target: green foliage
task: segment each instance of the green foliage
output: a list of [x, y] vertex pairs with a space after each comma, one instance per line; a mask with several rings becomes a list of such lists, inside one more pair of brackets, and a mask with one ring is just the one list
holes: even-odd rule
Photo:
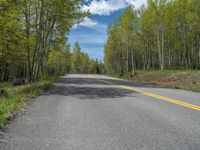
[[2, 85], [1, 86], [7, 91], [8, 95], [5, 97], [1, 97], [0, 100], [0, 127], [2, 127], [4, 125], [8, 118], [12, 117], [13, 113], [14, 113], [19, 110], [24, 103], [30, 98], [35, 96], [43, 89], [48, 86], [54, 81], [58, 78], [48, 78], [32, 84], [30, 84], [16, 87], [12, 87], [11, 84], [7, 83], [5, 83]]
[[103, 69], [102, 65], [98, 60], [94, 61], [95, 60], [90, 60], [88, 54], [83, 52], [81, 52], [81, 50], [80, 46], [78, 42], [76, 42], [74, 46], [73, 52], [71, 58], [72, 56], [71, 61], [71, 73], [80, 73], [84, 74], [88, 73], [95, 74], [101, 74]]
[[0, 52], [0, 81], [7, 80], [11, 78], [13, 78], [13, 76], [18, 76], [24, 72], [18, 71], [18, 69], [23, 67], [23, 60], [25, 57], [25, 52], [22, 48], [23, 42], [23, 34], [21, 30], [21, 25], [19, 21], [19, 17], [17, 13], [17, 8], [11, 1], [7, 0], [0, 2]]
[[57, 74], [58, 75], [66, 73], [69, 69], [70, 60], [66, 60], [72, 57], [69, 51], [66, 51], [66, 47], [67, 43], [66, 34], [71, 28], [75, 24], [81, 21], [85, 17], [89, 15], [87, 12], [80, 11], [80, 7], [83, 0], [63, 0], [59, 1], [55, 0], [22, 0], [18, 1], [8, 0], [4, 0], [0, 2], [0, 72], [0, 81], [6, 81], [11, 80], [15, 78], [23, 78], [31, 82], [36, 80], [47, 75]]
[[104, 59], [106, 67], [109, 72], [116, 73], [120, 75], [127, 74], [135, 74], [135, 69], [148, 69], [152, 68], [161, 70], [168, 69], [181, 69], [185, 68], [190, 69], [200, 69], [200, 7], [200, 2], [197, 0], [148, 0], [148, 7], [141, 7], [141, 9], [137, 11], [130, 6], [126, 8], [123, 15], [116, 19], [116, 21], [108, 27], [108, 39], [105, 46], [105, 57]]
[[80, 69], [82, 63], [81, 60], [81, 50], [80, 46], [78, 42], [76, 42], [74, 46], [74, 48], [72, 58], [72, 72], [76, 73], [80, 72], [80, 71], [81, 67]]

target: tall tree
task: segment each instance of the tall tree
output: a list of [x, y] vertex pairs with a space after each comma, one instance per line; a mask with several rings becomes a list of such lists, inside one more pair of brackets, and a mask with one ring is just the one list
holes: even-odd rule
[[[105, 57], [104, 61], [108, 71], [121, 74], [130, 74], [131, 71], [134, 74], [135, 69], [148, 69], [152, 68], [161, 70], [182, 68], [187, 69], [196, 69], [200, 68], [200, 41], [199, 43], [200, 35], [200, 13], [199, 9], [200, 3], [198, 0], [148, 0], [147, 7], [142, 6], [140, 10], [136, 11], [130, 6], [126, 8], [123, 15], [122, 15], [120, 23], [117, 23], [118, 18], [113, 24], [108, 27], [108, 39], [105, 45]], [[120, 65], [123, 71], [119, 71], [119, 67], [116, 67], [119, 62], [126, 65]]]
[[72, 71], [75, 73], [79, 73], [80, 72], [81, 64], [82, 63], [81, 60], [81, 50], [80, 46], [78, 42], [76, 42], [73, 49], [72, 62]]

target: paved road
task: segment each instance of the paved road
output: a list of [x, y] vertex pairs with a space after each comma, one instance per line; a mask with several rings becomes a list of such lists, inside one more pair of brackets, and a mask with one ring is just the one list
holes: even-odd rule
[[[8, 125], [3, 138], [4, 142], [0, 142], [0, 150], [200, 150], [200, 112], [198, 108], [200, 105], [200, 94], [181, 90], [176, 90], [160, 88], [145, 84], [137, 83], [103, 76], [73, 75], [69, 75], [64, 77], [55, 83], [47, 90], [29, 104], [27, 110], [24, 115], [17, 117], [15, 121]], [[177, 99], [179, 100], [177, 104], [173, 103]]]

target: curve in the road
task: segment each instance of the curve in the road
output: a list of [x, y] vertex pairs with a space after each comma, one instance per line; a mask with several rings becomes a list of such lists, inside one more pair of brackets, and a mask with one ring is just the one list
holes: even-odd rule
[[107, 84], [114, 85], [120, 88], [128, 90], [142, 94], [148, 96], [161, 100], [172, 103], [178, 105], [189, 108], [195, 110], [200, 111], [200, 106], [191, 104], [186, 102], [183, 102], [183, 101], [171, 98], [156, 94], [149, 92], [147, 92], [142, 90], [136, 89], [138, 88], [123, 85], [115, 84], [115, 83], [110, 81], [106, 81], [102, 79], [94, 78], [96, 77], [92, 75], [88, 75], [89, 77], [90, 78], [95, 79], [99, 81]]

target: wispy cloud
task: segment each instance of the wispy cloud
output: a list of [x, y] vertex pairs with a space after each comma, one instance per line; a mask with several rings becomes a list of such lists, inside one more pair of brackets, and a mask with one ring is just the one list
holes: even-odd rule
[[87, 11], [89, 10], [92, 14], [97, 15], [109, 15], [113, 12], [117, 11], [124, 8], [128, 6], [129, 4], [135, 6], [133, 7], [138, 8], [142, 5], [147, 3], [145, 2], [148, 0], [94, 0], [92, 1], [88, 4], [87, 5], [83, 5], [82, 11], [83, 9], [83, 11]]
[[90, 27], [96, 26], [98, 23], [95, 21], [87, 17], [85, 19], [84, 17], [83, 23], [82, 21], [79, 25], [81, 26]]
[[97, 21], [92, 20], [91, 18], [85, 17], [83, 21], [81, 23], [74, 25], [73, 29], [74, 28], [77, 28], [79, 26], [89, 27], [90, 28], [98, 25]]
[[105, 24], [101, 24], [94, 20], [90, 18], [86, 17], [87, 18], [84, 18], [83, 22], [82, 22], [78, 24], [74, 25], [73, 29], [75, 29], [79, 27], [84, 27], [91, 28], [97, 31], [101, 32], [105, 32], [107, 27], [107, 25]]
[[79, 41], [80, 46], [83, 51], [88, 53], [91, 59], [96, 59], [103, 60], [103, 50], [104, 44], [107, 38], [105, 31], [106, 30], [106, 26], [102, 25], [99, 24], [94, 27], [89, 28], [87, 27], [83, 27], [83, 26], [76, 29], [70, 30], [72, 31], [68, 34], [70, 35], [69, 42], [71, 45], [72, 47], [76, 41]]

